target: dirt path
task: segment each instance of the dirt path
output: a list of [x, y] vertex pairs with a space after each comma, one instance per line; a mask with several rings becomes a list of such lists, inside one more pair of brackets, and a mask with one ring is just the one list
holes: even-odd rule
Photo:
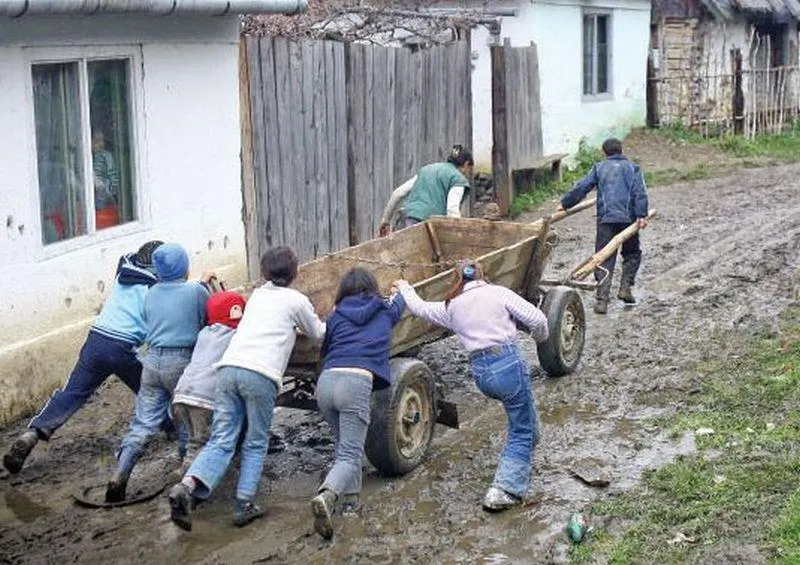
[[[337, 563], [341, 562], [532, 563], [561, 562], [569, 555], [563, 529], [570, 512], [587, 507], [594, 499], [631, 488], [644, 471], [694, 447], [691, 436], [670, 440], [645, 419], [680, 407], [680, 398], [696, 388], [695, 366], [699, 361], [736, 353], [737, 341], [719, 337], [722, 329], [762, 330], [793, 297], [800, 260], [800, 165], [741, 171], [727, 177], [654, 189], [650, 199], [660, 216], [644, 234], [644, 262], [637, 291], [641, 305], [627, 309], [616, 303], [605, 318], [591, 313], [592, 296], [584, 294], [588, 323], [587, 347], [578, 373], [562, 379], [545, 379], [533, 368], [534, 386], [542, 428], [529, 504], [501, 515], [488, 515], [480, 510], [480, 500], [491, 479], [504, 436], [505, 418], [499, 405], [483, 398], [471, 383], [465, 354], [451, 338], [426, 348], [421, 355], [447, 383], [451, 397], [462, 403], [462, 430], [438, 430], [430, 460], [402, 480], [367, 475], [362, 516], [338, 521], [335, 540], [328, 544], [312, 533], [307, 502], [331, 456], [330, 436], [318, 416], [288, 410], [276, 415], [276, 428], [291, 445], [285, 452], [269, 457], [262, 486], [268, 518], [240, 531], [229, 526], [231, 476], [215, 497], [214, 503], [197, 511], [195, 529], [190, 535], [178, 531], [169, 521], [166, 501], [161, 497], [144, 504], [111, 511], [81, 509], [70, 504], [69, 492], [82, 483], [104, 481], [112, 452], [123, 432], [133, 399], [118, 385], [106, 388], [43, 449], [39, 449], [19, 477], [0, 476], [0, 563]], [[588, 213], [556, 225], [561, 239], [548, 270], [560, 274], [592, 252], [593, 218]], [[604, 490], [585, 486], [570, 475], [569, 468], [583, 461], [599, 462], [609, 473], [612, 484]], [[160, 443], [141, 473], [158, 474], [169, 448]], [[670, 390], [677, 401], [668, 407], [651, 406], [654, 394]], [[520, 336], [528, 360], [536, 366], [536, 351], [528, 336]], [[24, 424], [0, 432], [2, 449]]]

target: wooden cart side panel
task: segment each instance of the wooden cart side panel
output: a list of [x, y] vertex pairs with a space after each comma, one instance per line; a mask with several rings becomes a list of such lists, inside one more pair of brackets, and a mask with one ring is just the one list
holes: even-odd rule
[[414, 282], [428, 279], [446, 268], [432, 265], [419, 265], [402, 268], [396, 264], [402, 261], [411, 263], [430, 264], [433, 251], [427, 231], [423, 224], [393, 234], [386, 239], [370, 241], [301, 265], [298, 270], [298, 277], [293, 286], [310, 298], [320, 316], [324, 317], [331, 313], [339, 281], [352, 268], [360, 265], [371, 269], [378, 280], [381, 291], [388, 294], [391, 283], [399, 278], [405, 278]]
[[444, 260], [454, 260], [466, 258], [476, 258], [493, 252], [539, 234], [541, 227], [540, 223], [528, 224], [505, 222], [489, 222], [484, 220], [441, 217], [437, 217], [429, 220], [435, 230]]

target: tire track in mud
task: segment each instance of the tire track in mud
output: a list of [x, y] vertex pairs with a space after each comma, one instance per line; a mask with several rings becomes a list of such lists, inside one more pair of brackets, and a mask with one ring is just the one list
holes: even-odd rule
[[[646, 417], [680, 409], [680, 397], [698, 387], [696, 362], [735, 354], [750, 334], [772, 328], [775, 315], [795, 298], [800, 249], [800, 165], [743, 171], [726, 177], [653, 189], [649, 197], [660, 213], [643, 234], [644, 262], [635, 291], [641, 303], [632, 309], [615, 304], [604, 318], [592, 313], [593, 296], [583, 293], [588, 323], [586, 348], [578, 373], [559, 379], [544, 378], [536, 368], [535, 345], [521, 333], [521, 346], [531, 365], [542, 431], [528, 505], [500, 515], [485, 514], [480, 508], [481, 498], [492, 477], [505, 434], [505, 417], [499, 405], [484, 398], [472, 384], [466, 356], [453, 338], [425, 347], [421, 356], [446, 383], [450, 396], [461, 404], [463, 427], [457, 431], [438, 429], [430, 460], [400, 480], [367, 475], [361, 517], [337, 521], [337, 535], [329, 545], [313, 534], [307, 503], [332, 453], [328, 433], [318, 416], [289, 410], [276, 417], [276, 427], [291, 443], [286, 452], [269, 457], [263, 485], [268, 518], [240, 531], [228, 524], [233, 477], [228, 476], [214, 504], [199, 510], [197, 530], [190, 535], [178, 533], [170, 523], [164, 499], [110, 512], [85, 510], [69, 505], [68, 490], [91, 477], [103, 480], [108, 457], [124, 431], [131, 401], [117, 385], [103, 391], [18, 478], [0, 477], [0, 563], [118, 562], [297, 563], [381, 562], [385, 563], [562, 562], [568, 554], [563, 529], [570, 512], [584, 508], [597, 498], [634, 487], [644, 471], [694, 449], [691, 435], [672, 442], [646, 424]], [[555, 225], [561, 239], [552, 256], [547, 275], [560, 275], [593, 252], [594, 217], [587, 212]], [[612, 480], [607, 490], [588, 487], [571, 476], [570, 467], [586, 461], [600, 465]], [[670, 406], [653, 405], [653, 395], [668, 390], [677, 400]], [[21, 424], [0, 432], [3, 447], [20, 428]], [[166, 456], [170, 448], [162, 443], [153, 449], [154, 461]]]

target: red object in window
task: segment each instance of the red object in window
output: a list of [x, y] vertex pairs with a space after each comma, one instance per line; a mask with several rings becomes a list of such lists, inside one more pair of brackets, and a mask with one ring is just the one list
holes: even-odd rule
[[96, 229], [99, 230], [119, 225], [120, 219], [117, 207], [113, 205], [96, 210]]

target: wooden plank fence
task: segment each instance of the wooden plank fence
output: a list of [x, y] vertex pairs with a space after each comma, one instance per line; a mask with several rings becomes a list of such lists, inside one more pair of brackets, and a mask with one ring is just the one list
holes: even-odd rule
[[259, 255], [270, 245], [284, 244], [294, 246], [303, 261], [374, 237], [384, 205], [394, 187], [411, 177], [421, 165], [444, 158], [453, 143], [469, 143], [472, 128], [470, 75], [471, 55], [468, 41], [412, 52], [408, 49], [327, 41], [292, 41], [280, 38], [246, 36], [241, 48], [243, 198], [250, 276], [257, 276]]
[[507, 214], [514, 197], [513, 171], [535, 167], [543, 149], [537, 46], [533, 43], [524, 47], [512, 47], [508, 38], [503, 46], [491, 46], [492, 82], [493, 152], [492, 157], [493, 179], [501, 213]]

